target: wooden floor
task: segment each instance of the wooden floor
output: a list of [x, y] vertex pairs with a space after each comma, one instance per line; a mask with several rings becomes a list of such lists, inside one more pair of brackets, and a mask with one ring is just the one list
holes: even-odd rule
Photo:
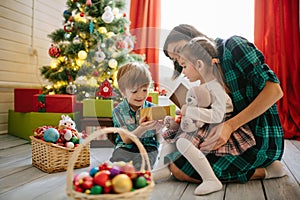
[[[221, 191], [204, 196], [194, 196], [193, 192], [197, 185], [183, 182], [179, 182], [172, 178], [162, 183], [156, 184], [150, 198], [154, 200], [166, 199], [173, 200], [197, 200], [208, 199], [215, 200], [252, 200], [272, 200], [300, 200], [300, 141], [285, 140], [285, 150], [283, 162], [288, 172], [288, 176], [276, 179], [266, 180], [251, 181], [245, 184], [229, 183], [231, 184], [223, 184], [223, 189]], [[68, 199], [65, 192], [66, 182], [66, 172], [61, 172], [48, 174], [36, 168], [31, 165], [31, 146], [29, 142], [9, 135], [0, 135], [0, 200], [24, 200], [41, 199], [53, 200]], [[95, 166], [109, 158], [113, 148], [91, 148], [91, 166]], [[82, 171], [87, 169], [78, 169]], [[74, 173], [78, 173], [76, 169]]]

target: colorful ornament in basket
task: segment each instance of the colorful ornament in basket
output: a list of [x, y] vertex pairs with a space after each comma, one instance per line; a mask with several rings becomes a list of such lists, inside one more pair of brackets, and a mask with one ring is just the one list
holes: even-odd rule
[[67, 115], [62, 115], [61, 118], [63, 118], [59, 121], [59, 125], [56, 127], [49, 126], [45, 126], [39, 127], [34, 130], [34, 137], [38, 139], [44, 140], [44, 141], [53, 143], [63, 147], [66, 147], [71, 149], [78, 146], [82, 139], [86, 137], [85, 133], [79, 133], [76, 129], [76, 125], [74, 121]]
[[152, 182], [151, 181], [150, 171], [137, 171], [131, 163], [119, 162], [111, 163], [109, 164], [105, 162], [96, 167], [91, 168], [88, 172], [82, 172], [74, 176], [73, 181], [73, 189], [78, 192], [88, 194], [94, 195], [101, 194], [120, 194], [136, 190], [145, 187]]
[[59, 138], [60, 135], [57, 129], [53, 128], [47, 128], [49, 129], [45, 130], [44, 135], [44, 141], [49, 142], [56, 143]]

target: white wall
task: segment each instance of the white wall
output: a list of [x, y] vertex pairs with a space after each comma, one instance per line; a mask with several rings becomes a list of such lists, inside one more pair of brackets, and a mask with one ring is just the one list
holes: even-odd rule
[[41, 87], [42, 81], [39, 70], [38, 68], [44, 65], [48, 65], [50, 60], [48, 53], [48, 51], [52, 40], [46, 36], [54, 30], [62, 27], [63, 13], [66, 7], [64, 0], [53, 0], [49, 1], [41, 0], [2, 0], [0, 3], [0, 44], [1, 42], [0, 49], [0, 134], [7, 132], [8, 114], [8, 109], [14, 109], [14, 96], [13, 92], [14, 88], [23, 88], [21, 87], [32, 88]]

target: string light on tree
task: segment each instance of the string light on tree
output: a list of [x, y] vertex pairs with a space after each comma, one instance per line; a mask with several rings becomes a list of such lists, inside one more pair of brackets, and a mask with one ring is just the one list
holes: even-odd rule
[[[126, 1], [114, 0], [66, 0], [66, 8], [62, 14], [63, 22], [61, 27], [48, 35], [51, 39], [51, 46], [48, 52], [51, 59], [48, 66], [41, 67], [41, 75], [48, 81], [43, 88], [45, 94], [53, 93], [58, 94], [76, 94], [77, 100], [81, 101], [85, 98], [95, 98], [95, 92], [105, 79], [110, 83], [115, 95], [111, 97], [118, 101], [121, 96], [116, 89], [117, 85], [114, 77], [117, 72], [119, 67], [126, 63], [133, 61], [144, 61], [145, 58], [141, 55], [132, 52], [134, 45], [134, 36], [130, 35], [129, 28], [130, 22], [127, 17], [126, 13], [123, 12], [126, 5]], [[51, 84], [53, 88], [45, 87]]]

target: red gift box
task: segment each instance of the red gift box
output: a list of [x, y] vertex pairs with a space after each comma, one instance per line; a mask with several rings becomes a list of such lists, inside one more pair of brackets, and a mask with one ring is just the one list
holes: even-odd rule
[[14, 111], [17, 112], [32, 112], [33, 110], [33, 95], [42, 93], [42, 91], [41, 89], [25, 88], [15, 88], [14, 91]]
[[36, 112], [42, 112], [61, 113], [71, 113], [75, 111], [76, 109], [76, 95], [58, 95], [60, 94], [54, 95], [48, 95], [38, 94], [33, 96], [34, 103], [33, 106], [33, 111]]

